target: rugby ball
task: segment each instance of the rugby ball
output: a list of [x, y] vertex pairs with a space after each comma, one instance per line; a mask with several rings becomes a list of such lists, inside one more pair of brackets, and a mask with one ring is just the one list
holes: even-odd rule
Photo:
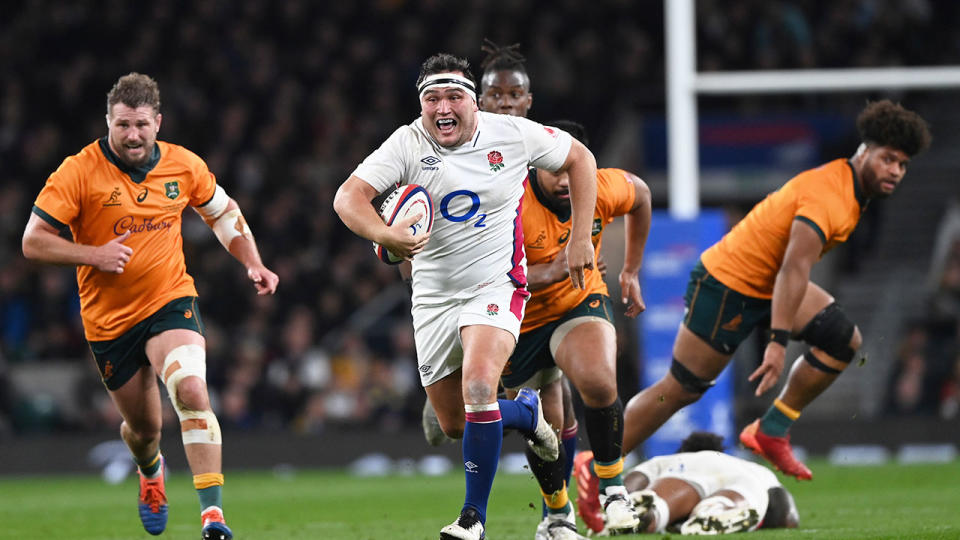
[[[393, 224], [396, 220], [401, 220], [407, 216], [420, 214], [421, 218], [410, 227], [411, 234], [415, 236], [425, 232], [429, 232], [432, 228], [434, 216], [432, 198], [422, 186], [415, 184], [401, 185], [390, 193], [380, 206], [379, 212], [384, 221], [388, 226]], [[398, 257], [374, 241], [373, 246], [379, 259], [388, 264], [398, 264], [403, 261], [403, 257]]]

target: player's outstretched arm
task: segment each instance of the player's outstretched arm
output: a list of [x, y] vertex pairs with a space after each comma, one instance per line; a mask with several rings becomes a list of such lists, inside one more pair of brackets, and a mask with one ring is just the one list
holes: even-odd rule
[[235, 200], [229, 197], [221, 186], [217, 186], [214, 195], [209, 202], [195, 209], [213, 231], [220, 242], [234, 258], [243, 264], [247, 271], [248, 278], [252, 281], [259, 295], [274, 294], [279, 281], [278, 276], [263, 264], [254, 238]]
[[634, 318], [645, 310], [645, 304], [642, 297], [638, 277], [638, 273], [642, 266], [644, 251], [650, 228], [652, 213], [652, 206], [650, 189], [642, 179], [630, 173], [626, 173], [629, 180], [634, 187], [635, 194], [633, 207], [625, 217], [625, 248], [624, 265], [619, 277], [619, 282], [621, 290], [622, 303], [627, 306], [626, 315]]
[[22, 249], [24, 256], [28, 259], [48, 263], [70, 265], [87, 265], [92, 266], [103, 272], [121, 273], [133, 254], [133, 249], [123, 243], [130, 235], [130, 230], [103, 245], [97, 246], [78, 244], [60, 236], [59, 231], [36, 214], [31, 214], [25, 229], [22, 240]]
[[[771, 329], [780, 329], [792, 331], [795, 315], [801, 303], [809, 282], [811, 269], [820, 256], [823, 245], [819, 236], [811, 226], [801, 220], [794, 220], [782, 263], [774, 284], [771, 312]], [[785, 356], [785, 345], [772, 341], [767, 344], [761, 365], [747, 378], [752, 382], [759, 379], [755, 395], [760, 396], [776, 384], [783, 369]]]
[[334, 209], [345, 225], [358, 235], [381, 245], [394, 254], [409, 260], [414, 255], [422, 251], [430, 237], [430, 233], [422, 233], [415, 236], [410, 233], [410, 226], [421, 218], [419, 214], [405, 217], [404, 219], [395, 221], [392, 226], [387, 226], [369, 201], [378, 195], [375, 188], [357, 176], [351, 175], [338, 189], [334, 199]]
[[573, 140], [566, 161], [560, 170], [569, 172], [570, 196], [572, 211], [572, 230], [566, 250], [569, 273], [573, 286], [582, 290], [585, 285], [585, 269], [594, 267], [594, 249], [591, 239], [591, 229], [595, 210], [597, 189], [596, 182], [596, 162], [592, 152], [577, 140]]

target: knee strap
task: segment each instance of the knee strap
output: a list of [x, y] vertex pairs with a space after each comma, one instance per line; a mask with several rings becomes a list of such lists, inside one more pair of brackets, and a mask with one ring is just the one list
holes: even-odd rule
[[850, 342], [855, 330], [855, 325], [846, 315], [838, 304], [834, 302], [826, 307], [818, 313], [813, 318], [800, 333], [799, 337], [810, 345], [818, 348], [837, 360], [847, 363], [852, 361], [856, 351], [850, 347]]
[[686, 391], [695, 394], [702, 394], [715, 385], [716, 380], [704, 380], [694, 374], [682, 364], [674, 358], [671, 363], [670, 372]]
[[172, 403], [181, 425], [181, 433], [184, 444], [222, 444], [222, 437], [219, 425], [215, 415], [210, 410], [198, 411], [185, 407], [178, 396], [178, 384], [187, 377], [196, 376], [205, 382], [205, 349], [197, 344], [190, 344], [177, 347], [170, 351], [165, 359], [163, 369], [163, 378]]
[[842, 373], [842, 371], [827, 365], [822, 362], [814, 355], [812, 351], [808, 350], [803, 355], [804, 360], [812, 367], [823, 372], [834, 375], [838, 375]]

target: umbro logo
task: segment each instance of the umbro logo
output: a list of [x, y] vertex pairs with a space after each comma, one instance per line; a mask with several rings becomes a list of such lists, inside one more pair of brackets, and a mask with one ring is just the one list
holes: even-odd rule
[[465, 472], [470, 473], [476, 474], [479, 473], [479, 466], [471, 461], [464, 462]]
[[425, 157], [420, 160], [424, 165], [422, 170], [437, 170], [439, 167], [436, 166], [442, 161], [440, 159], [434, 156], [430, 155]]

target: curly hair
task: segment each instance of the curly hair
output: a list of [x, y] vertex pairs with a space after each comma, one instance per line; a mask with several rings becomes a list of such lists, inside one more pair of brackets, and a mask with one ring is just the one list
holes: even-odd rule
[[925, 150], [929, 145], [932, 138], [925, 120], [916, 113], [888, 100], [882, 100], [869, 103], [858, 116], [856, 123], [860, 137], [863, 142], [892, 147], [902, 151], [911, 157]]
[[134, 72], [132, 72], [119, 78], [107, 95], [107, 113], [110, 114], [114, 104], [121, 103], [132, 108], [143, 106], [151, 106], [156, 113], [160, 113], [160, 95], [157, 82], [150, 76]]
[[466, 59], [446, 53], [437, 53], [423, 62], [416, 84], [418, 88], [427, 76], [437, 73], [451, 72], [458, 71], [463, 73], [464, 77], [471, 81], [476, 86], [476, 81], [470, 69], [470, 64]]
[[480, 49], [488, 54], [481, 62], [480, 66], [484, 74], [491, 71], [517, 71], [527, 75], [525, 63], [526, 59], [523, 55], [519, 53], [520, 44], [518, 43], [506, 46], [499, 46], [488, 38], [485, 38]]
[[694, 431], [687, 438], [682, 441], [678, 451], [679, 453], [688, 452], [694, 452], [706, 450], [723, 451], [723, 437], [715, 433], [703, 431]]

